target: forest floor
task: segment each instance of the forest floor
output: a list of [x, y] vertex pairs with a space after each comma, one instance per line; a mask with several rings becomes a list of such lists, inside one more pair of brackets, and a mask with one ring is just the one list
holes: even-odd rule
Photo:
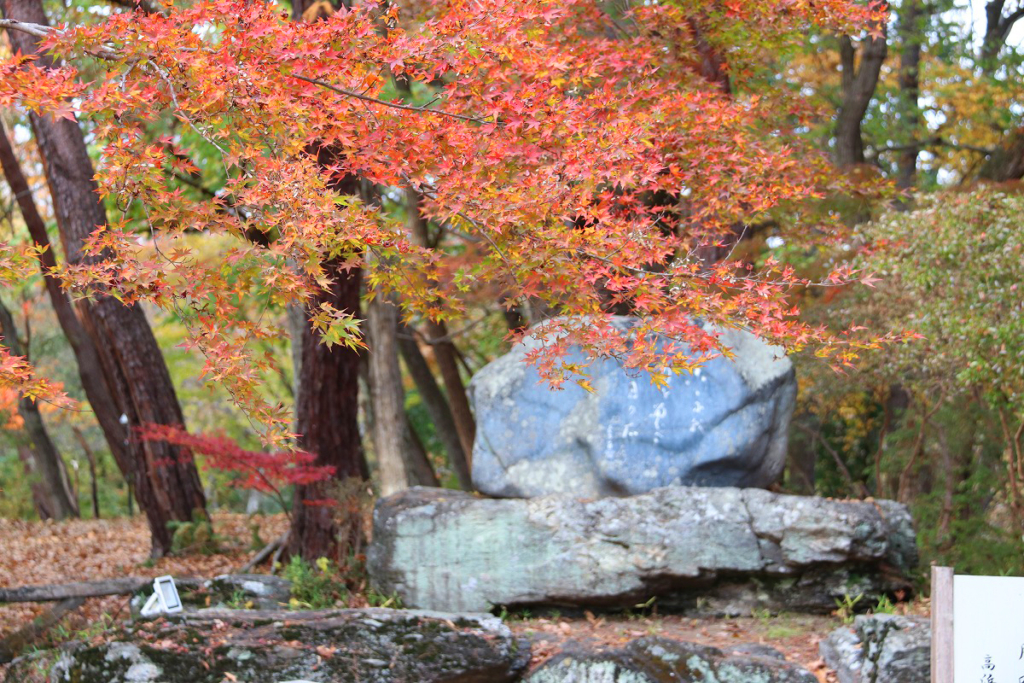
[[[166, 557], [154, 562], [149, 559], [149, 533], [144, 517], [73, 521], [57, 523], [0, 519], [0, 587], [9, 587], [136, 576], [210, 577], [239, 570], [252, 556], [253, 526], [265, 543], [280, 536], [288, 526], [284, 515], [214, 514], [214, 529], [220, 541], [218, 553]], [[742, 642], [768, 644], [785, 654], [788, 660], [809, 668], [822, 682], [835, 681], [834, 673], [827, 669], [818, 654], [818, 642], [843, 623], [839, 616], [779, 615], [756, 615], [734, 618], [690, 618], [677, 615], [659, 615], [646, 610], [635, 613], [595, 615], [587, 612], [583, 618], [564, 616], [552, 609], [540, 617], [524, 613], [509, 615], [508, 622], [513, 631], [532, 640], [533, 666], [556, 654], [563, 642], [572, 641], [616, 647], [638, 637], [656, 635], [714, 646], [726, 651]], [[67, 616], [47, 637], [50, 643], [92, 634], [119, 620], [129, 618], [128, 597], [114, 596], [88, 600], [82, 608]], [[23, 625], [46, 608], [46, 604], [19, 603], [0, 606], [0, 638]], [[922, 600], [896, 606], [899, 612], [928, 615], [928, 601]], [[6, 667], [0, 666], [0, 680]]]

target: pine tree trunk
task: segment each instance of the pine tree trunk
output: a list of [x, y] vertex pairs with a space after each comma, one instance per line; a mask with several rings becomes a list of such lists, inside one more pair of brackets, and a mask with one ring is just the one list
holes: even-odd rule
[[[184, 425], [184, 419], [165, 361], [140, 306], [126, 306], [112, 297], [98, 295], [77, 305], [85, 333], [91, 338], [123, 432], [125, 457], [117, 464], [133, 483], [136, 497], [146, 515], [153, 540], [152, 554], [159, 557], [171, 550], [171, 535], [167, 522], [190, 520], [196, 512], [205, 516], [205, 499], [196, 467], [189, 452], [161, 442], [140, 442], [130, 437], [130, 430], [144, 423]], [[84, 243], [95, 229], [106, 224], [105, 209], [99, 197], [83, 134], [77, 122], [32, 114], [31, 121], [44, 166], [68, 265], [100, 263], [107, 255], [84, 255]], [[40, 0], [3, 0], [4, 14], [9, 18], [36, 24], [47, 24]], [[8, 35], [13, 48], [27, 55], [37, 51], [37, 38], [12, 30]], [[41, 56], [36, 62], [41, 66], [52, 66], [49, 56]]]
[[[358, 426], [358, 384], [360, 357], [357, 351], [336, 345], [331, 348], [321, 342], [320, 335], [307, 324], [303, 331], [301, 373], [296, 409], [296, 428], [299, 447], [316, 455], [316, 464], [334, 466], [335, 481], [296, 487], [288, 551], [310, 560], [326, 557], [343, 562], [350, 548], [362, 546], [362, 524], [353, 519], [339, 521], [337, 516], [350, 512], [345, 507], [336, 508], [308, 503], [332, 498], [334, 482], [356, 478], [362, 480], [368, 477]], [[325, 269], [334, 282], [329, 290], [322, 291], [311, 304], [311, 309], [327, 301], [339, 311], [359, 312], [361, 278], [359, 269], [343, 270], [340, 258], [325, 263]]]
[[[299, 447], [316, 455], [316, 464], [334, 466], [335, 480], [296, 487], [288, 545], [288, 552], [312, 561], [324, 556], [343, 564], [350, 553], [359, 553], [365, 535], [358, 505], [329, 506], [310, 504], [337, 496], [339, 490], [352, 492], [355, 487], [347, 485], [351, 479], [364, 480], [369, 477], [358, 426], [360, 357], [357, 351], [337, 346], [330, 348], [320, 342], [320, 337], [306, 320], [301, 337], [301, 359], [296, 400], [296, 429]], [[324, 264], [325, 275], [333, 281], [330, 289], [319, 292], [307, 309], [306, 316], [321, 303], [329, 301], [337, 310], [358, 315], [360, 308], [361, 270], [343, 268], [344, 259], [334, 259]], [[311, 0], [295, 0], [292, 4], [292, 20], [314, 21], [328, 14], [321, 3]], [[359, 183], [357, 178], [346, 177], [330, 181], [329, 187], [340, 194], [359, 194]], [[334, 151], [321, 145], [310, 145], [309, 150], [322, 168], [337, 162]], [[315, 7], [315, 17], [308, 11]]]

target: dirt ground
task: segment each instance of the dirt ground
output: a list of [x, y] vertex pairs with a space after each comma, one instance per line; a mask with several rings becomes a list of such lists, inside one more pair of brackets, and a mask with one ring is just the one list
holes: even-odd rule
[[[195, 554], [149, 561], [149, 533], [143, 517], [51, 523], [0, 520], [0, 587], [9, 587], [135, 576], [209, 577], [238, 570], [255, 554], [251, 547], [253, 525], [264, 542], [275, 539], [288, 527], [284, 515], [251, 517], [237, 514], [214, 514], [214, 529], [220, 540], [220, 552], [211, 555]], [[677, 615], [660, 615], [649, 610], [631, 614], [586, 614], [569, 618], [552, 609], [539, 617], [523, 613], [508, 615], [507, 622], [515, 632], [532, 640], [533, 667], [557, 653], [562, 643], [569, 640], [616, 648], [637, 637], [653, 635], [711, 645], [727, 651], [740, 643], [758, 643], [773, 646], [790, 660], [809, 668], [822, 682], [836, 680], [818, 656], [818, 642], [843, 622], [838, 616], [762, 615], [734, 618], [691, 619]], [[83, 608], [65, 618], [51, 633], [50, 639], [61, 640], [92, 632], [128, 615], [127, 597], [89, 599]], [[0, 606], [0, 638], [20, 627], [45, 609], [45, 605], [25, 603]], [[897, 611], [927, 615], [928, 601], [917, 601], [908, 605], [897, 605]], [[5, 668], [0, 665], [0, 680]]]

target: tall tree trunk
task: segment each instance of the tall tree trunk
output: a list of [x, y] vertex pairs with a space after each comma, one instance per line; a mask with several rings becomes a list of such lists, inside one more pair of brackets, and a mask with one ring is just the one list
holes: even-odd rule
[[899, 77], [899, 86], [902, 99], [901, 124], [907, 141], [907, 147], [899, 153], [897, 185], [900, 189], [907, 190], [913, 189], [916, 183], [918, 157], [921, 149], [918, 138], [921, 121], [921, 114], [918, 102], [920, 89], [919, 84], [919, 75], [924, 27], [922, 23], [926, 15], [921, 0], [904, 0], [899, 19], [899, 32], [901, 39], [901, 47]]
[[437, 479], [427, 461], [413, 447], [411, 434], [404, 407], [405, 396], [397, 349], [398, 308], [384, 297], [378, 295], [369, 303], [367, 321], [370, 345], [369, 366], [369, 380], [373, 410], [373, 441], [379, 467], [381, 494], [387, 496], [415, 485], [437, 486]]
[[402, 357], [435, 427], [436, 432], [446, 451], [450, 464], [456, 475], [463, 490], [472, 490], [473, 486], [469, 466], [448, 402], [437, 383], [427, 361], [421, 351], [412, 331], [399, 321], [397, 340]]
[[[91, 337], [117, 414], [124, 424], [127, 458], [117, 464], [132, 481], [140, 508], [145, 512], [152, 536], [154, 556], [161, 556], [171, 550], [171, 535], [167, 522], [191, 520], [196, 511], [205, 516], [205, 497], [191, 453], [167, 443], [129, 439], [129, 430], [145, 423], [184, 425], [184, 420], [167, 366], [140, 306], [126, 306], [112, 297], [100, 295], [77, 306], [86, 333]], [[81, 129], [77, 122], [32, 114], [31, 121], [46, 174], [67, 261], [70, 265], [101, 262], [107, 255], [84, 255], [82, 249], [90, 234], [106, 223], [105, 209], [98, 194], [92, 165]], [[4, 14], [9, 18], [36, 24], [47, 24], [40, 0], [3, 0]], [[16, 31], [8, 31], [12, 47], [26, 55], [37, 52], [37, 38]], [[46, 68], [54, 64], [49, 57], [41, 54], [36, 63]]]
[[842, 67], [842, 100], [835, 129], [835, 145], [834, 156], [836, 164], [841, 167], [864, 163], [865, 159], [861, 125], [875, 92], [881, 68], [887, 54], [887, 36], [885, 24], [880, 27], [881, 37], [866, 37], [862, 44], [859, 66], [856, 66], [856, 50], [850, 37], [845, 35], [840, 38], [840, 59]]
[[[369, 477], [358, 426], [360, 357], [357, 351], [337, 346], [329, 349], [307, 321], [302, 330], [301, 359], [296, 400], [296, 429], [299, 447], [316, 454], [316, 464], [334, 466], [336, 481], [296, 487], [288, 545], [289, 553], [313, 560], [326, 556], [342, 563], [350, 552], [360, 550], [363, 539], [363, 526], [357, 506], [329, 507], [310, 503], [353, 488], [345, 484], [352, 479], [364, 480]], [[361, 269], [346, 269], [344, 259], [336, 258], [324, 264], [325, 273], [332, 283], [329, 289], [320, 291], [307, 308], [307, 314], [321, 303], [328, 302], [337, 310], [358, 315], [360, 308]], [[328, 3], [315, 0], [293, 0], [291, 18], [295, 21], [315, 21], [328, 15], [341, 6], [338, 2]], [[322, 169], [337, 162], [335, 151], [313, 143], [308, 149]], [[348, 176], [331, 181], [329, 187], [340, 194], [359, 194], [359, 179]]]
[[[335, 345], [331, 348], [321, 342], [320, 335], [307, 324], [303, 331], [301, 373], [296, 407], [298, 446], [317, 455], [315, 464], [334, 466], [336, 480], [367, 479], [368, 472], [363, 454], [358, 425], [358, 384], [360, 360], [358, 351]], [[307, 503], [332, 497], [332, 482], [320, 482], [296, 487], [288, 551], [312, 561], [325, 556], [342, 563], [350, 548], [361, 546], [361, 525], [350, 519], [340, 525], [335, 513], [344, 515], [345, 509]], [[359, 313], [361, 277], [358, 269], [344, 270], [340, 259], [326, 262], [325, 268], [333, 281], [329, 289], [321, 291], [311, 303], [310, 310], [327, 301], [338, 310]], [[341, 539], [342, 531], [348, 536]]]
[[[18, 402], [18, 412], [24, 422], [24, 429], [34, 447], [31, 453], [21, 454], [24, 461], [27, 455], [33, 459], [31, 463], [25, 462], [40, 478], [40, 496], [33, 489], [34, 497], [45, 497], [47, 501], [46, 511], [49, 516], [58, 520], [80, 516], [75, 494], [68, 478], [67, 471], [61, 456], [50, 437], [36, 402], [25, 396], [20, 396]], [[0, 301], [0, 333], [3, 337], [0, 343], [8, 347], [13, 354], [27, 357], [26, 350], [22, 348], [13, 317], [5, 305]], [[42, 513], [42, 507], [36, 506]]]
[[85, 393], [115, 459], [127, 477], [130, 471], [131, 456], [126, 449], [126, 431], [119, 421], [120, 415], [103, 373], [100, 358], [92, 339], [86, 332], [66, 292], [62, 289], [61, 282], [53, 272], [58, 267], [54, 251], [50, 244], [45, 222], [38, 211], [30, 189], [6, 132], [0, 123], [0, 166], [17, 202], [33, 243], [40, 248], [39, 262], [46, 290], [59, 323], [76, 358], [78, 373]]
[[[457, 352], [454, 345], [448, 336], [446, 325], [442, 322], [427, 320], [424, 327], [427, 341], [432, 347], [445, 387], [454, 423], [470, 470], [472, 465], [472, 452], [475, 435], [475, 421], [458, 367]], [[418, 192], [410, 188], [407, 192], [407, 211], [410, 230], [415, 243], [425, 248], [430, 247], [427, 224], [420, 210], [421, 197]]]

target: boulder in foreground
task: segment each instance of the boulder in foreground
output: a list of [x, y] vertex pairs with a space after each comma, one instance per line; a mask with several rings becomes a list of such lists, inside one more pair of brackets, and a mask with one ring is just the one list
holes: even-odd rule
[[816, 683], [816, 677], [802, 667], [788, 662], [781, 656], [764, 656], [730, 653], [711, 647], [659, 637], [646, 637], [631, 642], [620, 650], [592, 650], [584, 648], [569, 648], [546, 662], [526, 678], [524, 683], [795, 683]]
[[874, 604], [881, 595], [910, 590], [909, 571], [917, 561], [911, 518], [905, 507], [892, 501], [848, 502], [776, 494], [758, 489], [669, 487], [633, 497], [584, 500], [563, 494], [531, 499], [487, 499], [456, 491], [417, 487], [378, 501], [369, 558], [370, 579], [383, 594], [397, 594], [408, 607], [454, 611], [485, 611], [500, 606], [550, 605], [628, 607], [658, 595], [657, 605], [693, 613], [748, 614], [753, 610], [831, 612], [842, 597], [861, 595], [864, 606]]
[[922, 617], [880, 614], [857, 616], [851, 626], [835, 630], [818, 645], [822, 658], [827, 665], [836, 671], [838, 683], [930, 683], [931, 628], [929, 621]]
[[391, 683], [422, 682], [499, 683], [516, 680], [529, 661], [529, 646], [515, 639], [508, 627], [493, 615], [462, 615], [379, 609], [292, 612], [286, 611], [209, 610], [178, 618], [145, 622], [106, 637], [98, 646], [80, 643], [17, 660], [8, 671], [6, 683], [56, 683], [63, 680], [78, 683], [219, 683], [234, 680], [250, 683], [278, 683], [284, 681], [313, 681], [319, 683]]

